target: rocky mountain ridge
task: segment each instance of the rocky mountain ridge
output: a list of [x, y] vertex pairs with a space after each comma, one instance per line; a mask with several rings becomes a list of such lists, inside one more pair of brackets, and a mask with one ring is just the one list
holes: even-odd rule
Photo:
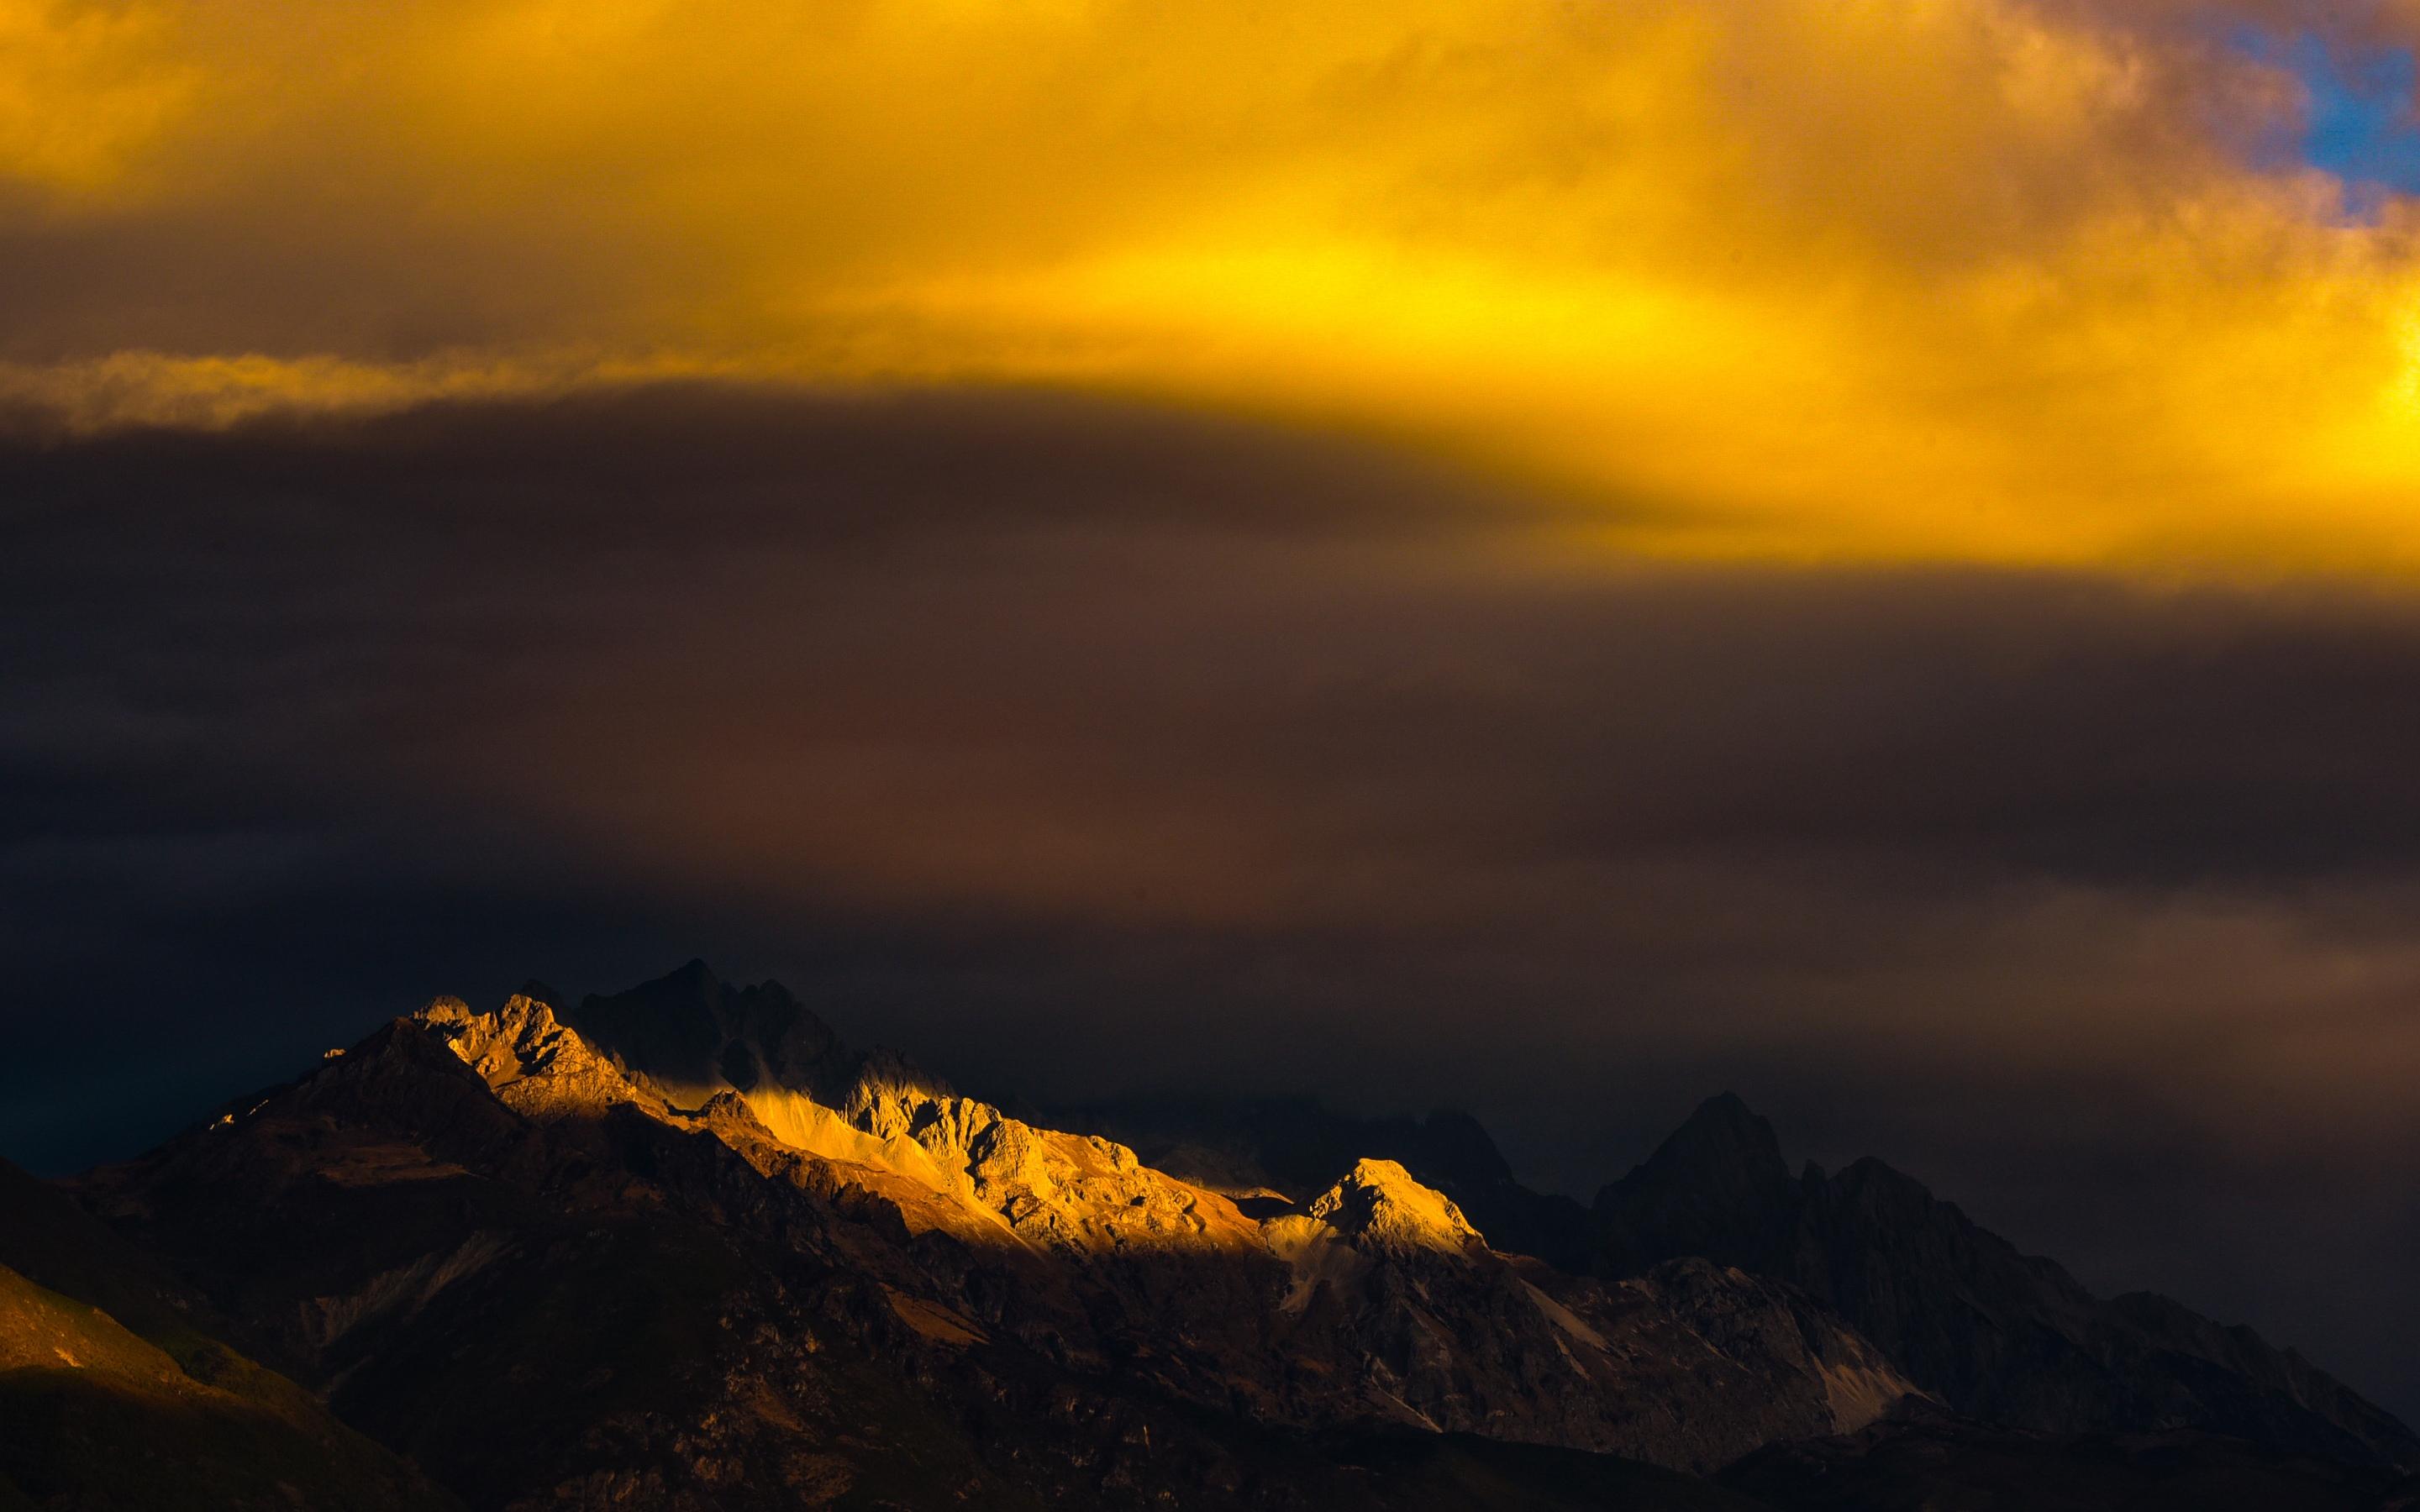
[[[695, 963], [663, 980], [566, 1010], [535, 985], [484, 1012], [444, 997], [143, 1159], [81, 1180], [75, 1196], [349, 1422], [483, 1506], [1143, 1505], [1171, 1485], [1203, 1486], [1191, 1505], [1301, 1505], [1342, 1497], [1336, 1465], [1452, 1461], [1518, 1505], [1551, 1504], [1556, 1485], [1657, 1487], [1647, 1505], [1746, 1504], [1640, 1467], [1706, 1475], [1780, 1445], [1861, 1441], [1921, 1404], [1974, 1412], [1956, 1362], [2021, 1379], [2027, 1364], [1962, 1346], [1940, 1312], [1972, 1301], [1918, 1269], [1905, 1290], [1880, 1290], [1882, 1216], [1814, 1227], [1786, 1168], [1776, 1186], [1756, 1122], [1716, 1106], [1599, 1202], [1582, 1265], [1500, 1246], [1460, 1196], [1515, 1216], [1568, 1213], [1518, 1189], [1477, 1126], [1435, 1119], [1442, 1164], [1367, 1152], [1296, 1193], [1224, 1191], [1157, 1166], [1099, 1127], [1075, 1133], [1016, 1119], [886, 1054], [855, 1051], [776, 984], [729, 988]], [[2278, 1375], [2261, 1347], [2125, 1302], [2136, 1336], [2166, 1338], [2165, 1369], [2199, 1361], [2193, 1393], [2161, 1398], [2294, 1443], [2325, 1424], [2330, 1460], [2396, 1461], [2398, 1426], [2317, 1373]], [[1780, 1271], [1791, 1256], [1869, 1256], [1866, 1269]], [[2009, 1378], [2001, 1401], [2133, 1399], [2072, 1397]], [[1473, 1449], [1384, 1449], [1404, 1436]], [[1419, 1504], [1406, 1482], [1377, 1504]], [[1815, 1453], [1767, 1467], [1829, 1466]]]
[[1793, 1287], [1848, 1322], [1923, 1390], [1969, 1417], [2039, 1433], [2207, 1431], [2344, 1461], [2409, 1467], [2420, 1462], [2420, 1442], [2406, 1426], [2292, 1352], [2150, 1293], [2097, 1299], [2053, 1261], [2025, 1256], [1881, 1160], [1860, 1160], [1837, 1175], [1788, 1167], [1772, 1127], [1732, 1094], [1711, 1097], [1645, 1161], [1587, 1205], [1520, 1187], [1484, 1131], [1464, 1115], [1356, 1119], [1298, 1102], [1086, 1109], [1088, 1126], [1131, 1134], [1150, 1158], [1239, 1187], [1287, 1183], [1345, 1147], [1390, 1156], [1469, 1211], [1497, 1219], [1560, 1269], [1608, 1278], [1640, 1275], [1673, 1258], [1701, 1257]]

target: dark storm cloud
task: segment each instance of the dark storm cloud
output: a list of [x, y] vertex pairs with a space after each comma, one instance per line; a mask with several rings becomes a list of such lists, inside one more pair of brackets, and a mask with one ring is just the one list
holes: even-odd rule
[[1049, 1100], [1153, 1088], [1319, 1089], [1370, 1105], [1465, 1103], [1497, 1123], [1531, 1172], [1577, 1187], [1613, 1174], [1699, 1094], [1738, 1084], [1812, 1155], [1889, 1154], [2106, 1286], [2157, 1284], [2269, 1327], [2384, 1390], [2418, 1317], [2393, 1285], [2412, 1226], [2420, 953], [2408, 924], [2420, 895], [2420, 614], [2390, 598], [2313, 589], [2154, 590], [2039, 575], [1581, 567], [1557, 561], [1558, 508], [1369, 449], [1162, 412], [1040, 396], [808, 397], [694, 387], [324, 422], [65, 440], [26, 419], [0, 450], [0, 938], [9, 962], [5, 1149], [55, 1166], [118, 1151], [439, 990], [491, 995], [534, 973], [576, 989], [617, 984], [692, 953], [793, 978], [855, 1034], [898, 1041], [976, 1081]]

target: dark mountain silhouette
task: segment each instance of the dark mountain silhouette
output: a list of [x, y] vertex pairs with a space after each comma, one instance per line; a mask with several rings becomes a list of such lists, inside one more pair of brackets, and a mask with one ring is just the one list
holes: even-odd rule
[[[2138, 1505], [2143, 1457], [2101, 1446], [2157, 1403], [2181, 1417], [2160, 1451], [2196, 1466], [2242, 1465], [2314, 1497], [2391, 1491], [2409, 1433], [2306, 1365], [2164, 1303], [2097, 1302], [1937, 1204], [1873, 1174], [1791, 1178], [1762, 1120], [1718, 1099], [1590, 1211], [1523, 1189], [1477, 1123], [1454, 1115], [1362, 1124], [1297, 1103], [1160, 1110], [1140, 1152], [1107, 1135], [1114, 1109], [1057, 1128], [964, 1095], [892, 1055], [852, 1049], [778, 985], [734, 986], [698, 964], [564, 1011], [535, 985], [487, 1012], [443, 998], [138, 1160], [54, 1189], [18, 1180], [16, 1259], [35, 1279], [76, 1275], [137, 1335], [227, 1338], [287, 1374], [286, 1412], [398, 1498], [428, 1494], [404, 1459], [475, 1508], [1072, 1507], [1790, 1507], [1851, 1483], [1920, 1497], [2020, 1461], [2077, 1508]], [[94, 1505], [100, 1463], [55, 1434], [39, 1504]], [[28, 1377], [23, 1400], [66, 1405], [78, 1383]], [[302, 1504], [421, 1505], [366, 1496]]]
[[2420, 1443], [2405, 1426], [2296, 1355], [2149, 1292], [2097, 1300], [2055, 1262], [2024, 1255], [1880, 1160], [1860, 1160], [1837, 1176], [1790, 1170], [1772, 1126], [1729, 1092], [1708, 1100], [1645, 1161], [1601, 1194], [1593, 1209], [1522, 1187], [1482, 1128], [1462, 1114], [1360, 1120], [1304, 1100], [1097, 1106], [1086, 1116], [1169, 1168], [1237, 1186], [1294, 1189], [1352, 1148], [1389, 1156], [1453, 1198], [1489, 1234], [1518, 1234], [1525, 1249], [1564, 1268], [1614, 1276], [1641, 1274], [1676, 1258], [1699, 1257], [1792, 1285], [1850, 1322], [1916, 1384], [1974, 1417], [2049, 1433], [2193, 1429], [2237, 1437], [2288, 1451], [2366, 1463], [2420, 1465]]
[[2273, 1348], [2246, 1327], [2226, 1328], [2167, 1299], [2141, 1292], [2105, 1301], [2093, 1296], [2054, 1261], [2025, 1255], [1883, 1162], [1866, 1158], [1832, 1177], [1811, 1165], [1792, 1178], [1771, 1125], [1730, 1094], [1709, 1100], [1639, 1167], [1604, 1190], [1597, 1202], [1606, 1273], [1633, 1273], [1677, 1256], [1699, 1256], [1797, 1286], [1854, 1325], [1917, 1383], [1963, 1414], [2049, 1433], [2202, 1429], [2302, 1454], [2420, 1467], [2420, 1437], [2293, 1352]]
[[[692, 960], [675, 971], [618, 995], [588, 996], [565, 1016], [584, 1037], [631, 1066], [645, 1067], [650, 1074], [677, 1083], [707, 1084], [719, 1078], [744, 1093], [768, 1081], [787, 1087], [823, 1091], [835, 1100], [856, 1077], [861, 1057], [842, 1042], [840, 1037], [776, 981], [746, 986], [722, 984], [703, 961]], [[524, 992], [549, 1003], [556, 999], [541, 984]]]

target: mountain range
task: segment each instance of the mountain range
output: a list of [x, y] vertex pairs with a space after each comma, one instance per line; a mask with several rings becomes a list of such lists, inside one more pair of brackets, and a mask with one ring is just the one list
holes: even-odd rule
[[2102, 1300], [1879, 1162], [1792, 1171], [1770, 1125], [1731, 1096], [1709, 1100], [1647, 1160], [1587, 1203], [1527, 1189], [1469, 1118], [1355, 1119], [1307, 1103], [1235, 1102], [1003, 1110], [889, 1053], [853, 1048], [779, 984], [729, 985], [697, 963], [625, 993], [570, 1002], [535, 983], [490, 1011], [442, 997], [134, 1160], [54, 1184], [8, 1171], [0, 1202], [0, 1507], [652, 1508], [928, 1507], [2357, 1508], [2420, 1507], [2420, 1437], [2296, 1354], [2149, 1293]]

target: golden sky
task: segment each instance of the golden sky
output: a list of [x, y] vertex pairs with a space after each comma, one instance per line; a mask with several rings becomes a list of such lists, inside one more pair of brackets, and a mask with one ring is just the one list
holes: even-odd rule
[[[59, 407], [86, 426], [699, 374], [807, 384], [1058, 384], [1340, 429], [1464, 457], [1581, 506], [1559, 547], [1783, 561], [1931, 560], [2241, 573], [2420, 569], [2420, 219], [2399, 195], [2355, 190], [2289, 149], [2310, 102], [2304, 81], [2241, 40], [2300, 31], [2305, 8], [2037, 0], [840, 0], [814, 5], [581, 0], [334, 6], [316, 0], [0, 0], [0, 393]], [[2324, 40], [2358, 52], [2420, 36], [2412, 6], [2333, 7]]]

